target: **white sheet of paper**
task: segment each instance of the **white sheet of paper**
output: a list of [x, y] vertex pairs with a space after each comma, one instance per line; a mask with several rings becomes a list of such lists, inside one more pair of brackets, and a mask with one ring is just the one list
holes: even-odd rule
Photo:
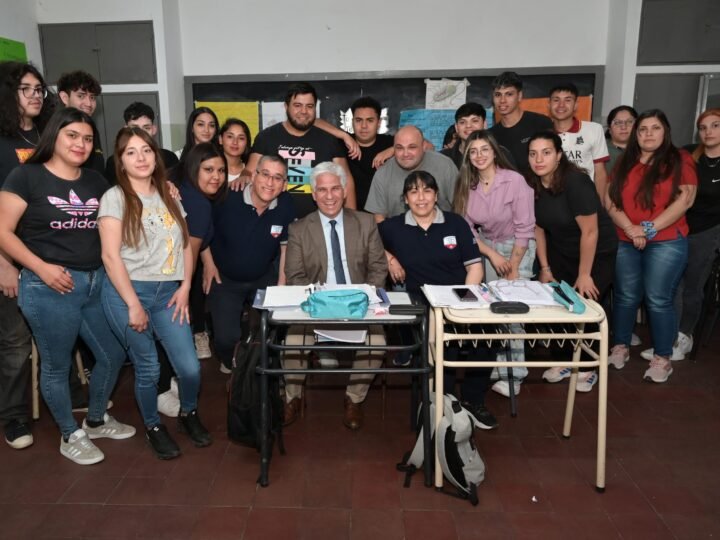
[[354, 343], [358, 344], [365, 343], [367, 335], [367, 330], [348, 330], [326, 329], [315, 329], [314, 332], [318, 337], [318, 342], [324, 342], [333, 341], [347, 343]]
[[515, 301], [522, 302], [531, 306], [555, 306], [559, 305], [553, 298], [552, 293], [548, 285], [536, 281], [520, 279], [512, 281], [502, 280], [491, 281], [488, 285], [493, 294], [504, 301]]
[[412, 302], [408, 293], [400, 291], [388, 291], [386, 293], [391, 305], [411, 305]]
[[281, 307], [297, 307], [308, 298], [308, 286], [269, 286], [266, 290], [263, 307], [271, 309]]
[[[475, 309], [488, 307], [489, 303], [482, 297], [479, 285], [456, 285], [450, 286], [424, 285], [422, 289], [430, 304], [434, 307], [448, 307], [456, 309]], [[468, 288], [477, 296], [477, 301], [461, 301], [452, 290], [458, 288]]]

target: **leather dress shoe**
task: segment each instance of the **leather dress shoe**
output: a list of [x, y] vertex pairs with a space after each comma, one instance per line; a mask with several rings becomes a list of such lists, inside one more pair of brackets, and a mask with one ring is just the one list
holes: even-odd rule
[[348, 428], [352, 430], [359, 430], [362, 426], [363, 420], [362, 403], [353, 403], [349, 397], [345, 395], [344, 409], [343, 424]]
[[301, 406], [301, 402], [300, 398], [293, 398], [291, 401], [286, 403], [284, 407], [283, 426], [287, 426], [291, 424], [297, 420], [299, 416]]

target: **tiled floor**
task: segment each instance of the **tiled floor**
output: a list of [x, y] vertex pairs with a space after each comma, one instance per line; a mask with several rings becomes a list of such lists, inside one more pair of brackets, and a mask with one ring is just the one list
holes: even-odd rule
[[[600, 495], [594, 491], [596, 392], [578, 397], [571, 440], [561, 439], [565, 384], [550, 385], [540, 382], [540, 370], [533, 370], [519, 397], [520, 416], [511, 419], [507, 400], [494, 394], [487, 401], [501, 422], [498, 431], [477, 433], [476, 439], [487, 466], [487, 478], [479, 490], [479, 506], [425, 489], [418, 474], [407, 490], [394, 465], [415, 441], [409, 430], [407, 381], [399, 378], [387, 392], [384, 417], [380, 388], [372, 389], [366, 406], [367, 426], [357, 434], [341, 426], [342, 389], [316, 377], [308, 393], [306, 417], [286, 430], [287, 455], [273, 458], [269, 488], [257, 488], [258, 454], [228, 442], [224, 434], [225, 377], [218, 372], [214, 360], [204, 361], [201, 415], [216, 437], [210, 448], [195, 449], [179, 434], [183, 457], [164, 463], [153, 458], [141, 435], [125, 441], [98, 440], [107, 458], [102, 464], [81, 468], [58, 454], [59, 435], [45, 408], [34, 429], [35, 444], [27, 450], [14, 451], [0, 444], [0, 538], [209, 539], [353, 539], [590, 538], [717, 538], [720, 534], [720, 367], [718, 337], [692, 361], [675, 362], [675, 372], [667, 384], [655, 385], [640, 381], [646, 365], [634, 348], [631, 363], [621, 372], [611, 371], [606, 492]], [[132, 393], [132, 373], [126, 370], [114, 395], [114, 416], [141, 428]]]

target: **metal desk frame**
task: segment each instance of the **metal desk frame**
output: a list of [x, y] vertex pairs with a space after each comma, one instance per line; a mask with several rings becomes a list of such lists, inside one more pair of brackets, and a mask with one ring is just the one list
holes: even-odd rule
[[[269, 377], [290, 374], [330, 373], [347, 375], [367, 373], [378, 374], [399, 373], [413, 375], [413, 401], [410, 414], [414, 417], [417, 407], [416, 376], [420, 379], [421, 398], [424, 404], [429, 402], [429, 381], [432, 368], [428, 361], [429, 342], [428, 321], [427, 313], [415, 316], [368, 316], [360, 320], [332, 320], [310, 319], [299, 314], [282, 310], [271, 312], [263, 309], [260, 324], [262, 349], [260, 363], [256, 371], [260, 375], [261, 405], [261, 460], [259, 484], [263, 487], [269, 486], [269, 469], [272, 450], [270, 444]], [[416, 342], [409, 345], [388, 345], [378, 346], [362, 344], [347, 344], [334, 342], [297, 345], [286, 345], [276, 342], [279, 328], [297, 325], [315, 327], [389, 325], [411, 325]], [[420, 351], [413, 356], [413, 365], [409, 367], [351, 368], [317, 368], [291, 369], [271, 368], [269, 364], [270, 351], [369, 351], [373, 350], [392, 351]], [[427, 407], [422, 407], [423, 441], [426, 456], [431, 448], [430, 425], [430, 415]], [[432, 465], [429, 460], [425, 460], [424, 465], [425, 486], [432, 486]]]
[[[598, 408], [596, 486], [597, 492], [604, 492], [605, 486], [607, 404], [608, 372], [608, 323], [603, 309], [593, 300], [585, 300], [587, 308], [584, 314], [578, 315], [558, 307], [534, 307], [526, 314], [508, 315], [496, 314], [487, 309], [462, 310], [439, 307], [432, 308], [431, 332], [434, 340], [435, 384], [435, 427], [439, 427], [443, 414], [443, 367], [534, 367], [597, 367], [599, 376], [598, 387]], [[473, 340], [509, 340], [513, 339], [549, 341], [571, 340], [574, 344], [573, 361], [527, 361], [523, 362], [501, 361], [466, 361], [444, 362], [444, 344], [448, 341]], [[560, 334], [552, 332], [498, 333], [461, 333], [446, 329], [446, 322], [467, 325], [491, 325], [498, 326], [516, 323], [527, 325], [539, 324], [544, 325], [559, 324], [574, 325], [575, 332], [564, 332]], [[578, 371], [574, 369], [570, 378], [562, 433], [564, 438], [570, 437]], [[436, 451], [435, 468], [435, 485], [439, 490], [443, 485], [443, 477]], [[585, 324], [599, 324], [596, 332], [585, 332]], [[579, 362], [583, 350], [594, 360], [587, 362]], [[589, 347], [594, 340], [599, 342], [599, 355]]]

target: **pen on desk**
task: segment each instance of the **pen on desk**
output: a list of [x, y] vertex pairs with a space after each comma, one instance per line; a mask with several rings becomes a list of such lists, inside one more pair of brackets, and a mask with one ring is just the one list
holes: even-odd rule
[[570, 311], [573, 311], [574, 301], [568, 297], [560, 287], [556, 287], [554, 290], [555, 293], [568, 303], [567, 309]]
[[492, 302], [494, 300], [491, 292], [487, 285], [485, 283], [481, 283], [479, 286], [481, 294], [484, 300], [488, 302]]

